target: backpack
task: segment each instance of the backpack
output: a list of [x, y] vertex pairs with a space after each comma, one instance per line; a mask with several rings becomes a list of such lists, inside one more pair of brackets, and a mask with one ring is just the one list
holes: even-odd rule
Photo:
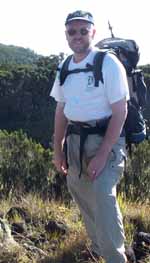
[[60, 72], [60, 85], [64, 84], [65, 80], [69, 74], [76, 74], [80, 72], [86, 72], [93, 71], [95, 82], [95, 86], [98, 87], [100, 82], [104, 83], [102, 72], [102, 68], [103, 60], [105, 56], [108, 52], [114, 54], [121, 62], [125, 68], [127, 76], [129, 88], [130, 98], [128, 102], [128, 112], [126, 120], [124, 126], [126, 141], [129, 148], [133, 143], [137, 144], [143, 141], [146, 137], [146, 123], [143, 116], [143, 112], [147, 104], [147, 89], [144, 80], [144, 76], [142, 70], [137, 68], [137, 64], [140, 56], [139, 52], [139, 48], [134, 40], [118, 38], [107, 38], [97, 43], [96, 45], [99, 49], [95, 56], [93, 61], [93, 65], [87, 64], [86, 68], [82, 69], [78, 68], [74, 70], [68, 70], [69, 65], [72, 55], [68, 56], [59, 70]]

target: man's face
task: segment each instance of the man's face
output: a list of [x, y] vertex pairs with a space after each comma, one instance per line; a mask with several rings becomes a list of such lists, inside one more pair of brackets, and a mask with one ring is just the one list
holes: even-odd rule
[[79, 20], [74, 20], [76, 21], [71, 21], [66, 27], [66, 36], [69, 46], [73, 51], [73, 52], [78, 54], [82, 54], [86, 53], [90, 46], [95, 34], [95, 30], [92, 24], [89, 23], [85, 21]]

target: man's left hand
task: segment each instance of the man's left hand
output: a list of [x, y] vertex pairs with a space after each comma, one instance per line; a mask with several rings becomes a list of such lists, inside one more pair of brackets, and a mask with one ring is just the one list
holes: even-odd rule
[[99, 154], [97, 155], [91, 159], [91, 161], [89, 163], [87, 171], [88, 171], [89, 176], [92, 181], [96, 179], [99, 175], [100, 176], [101, 173], [105, 166], [107, 159], [103, 154], [99, 155]]

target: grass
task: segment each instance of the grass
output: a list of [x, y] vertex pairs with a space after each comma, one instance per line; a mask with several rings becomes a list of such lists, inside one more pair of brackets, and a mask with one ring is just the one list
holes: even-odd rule
[[[85, 259], [83, 251], [90, 250], [90, 242], [86, 234], [80, 214], [78, 209], [74, 203], [68, 206], [61, 202], [50, 201], [48, 200], [43, 200], [37, 195], [30, 194], [27, 196], [22, 198], [3, 200], [0, 201], [0, 210], [4, 218], [7, 218], [7, 213], [10, 208], [18, 206], [25, 209], [29, 212], [31, 221], [27, 223], [23, 222], [24, 220], [22, 217], [16, 214], [8, 222], [13, 223], [26, 223], [26, 229], [23, 233], [13, 235], [19, 246], [12, 249], [5, 249], [1, 244], [0, 257], [0, 263], [53, 263], [104, 263], [103, 259], [99, 261], [94, 258]], [[124, 218], [124, 222], [126, 237], [126, 244], [129, 245], [132, 243], [134, 235], [136, 231], [150, 232], [150, 206], [142, 204], [136, 203], [124, 202], [120, 196], [119, 201]], [[57, 232], [50, 233], [45, 231], [45, 224], [49, 222], [49, 220], [53, 220], [64, 223], [67, 227], [67, 231], [64, 235]]]

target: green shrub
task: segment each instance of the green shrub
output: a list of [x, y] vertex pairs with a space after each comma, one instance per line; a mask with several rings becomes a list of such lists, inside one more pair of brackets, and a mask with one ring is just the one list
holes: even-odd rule
[[1, 193], [8, 195], [11, 193], [25, 193], [33, 191], [34, 192], [42, 192], [46, 191], [51, 184], [52, 177], [48, 176], [50, 170], [53, 170], [51, 161], [52, 157], [52, 153], [49, 149], [45, 150], [41, 145], [36, 143], [20, 130], [10, 133], [6, 131], [0, 131], [0, 185]]
[[[68, 202], [70, 198], [66, 184], [66, 178], [55, 171], [52, 161], [52, 151], [49, 149], [45, 149], [41, 144], [37, 143], [30, 138], [21, 130], [13, 132], [9, 133], [6, 131], [0, 131], [0, 188], [1, 194], [7, 196], [11, 194], [22, 194], [31, 192], [38, 193], [43, 196], [55, 199], [59, 199], [60, 198]], [[132, 149], [132, 155], [128, 159], [126, 165], [125, 174], [118, 187], [119, 193], [127, 198], [128, 200], [141, 202], [150, 201], [150, 167], [149, 163], [150, 151], [150, 141], [145, 141]]]
[[120, 192], [124, 192], [126, 197], [131, 200], [134, 201], [139, 201], [141, 202], [150, 201], [150, 141], [145, 140], [144, 142], [136, 146], [132, 146], [132, 155], [128, 157], [125, 170], [124, 177], [119, 186], [119, 190]]

